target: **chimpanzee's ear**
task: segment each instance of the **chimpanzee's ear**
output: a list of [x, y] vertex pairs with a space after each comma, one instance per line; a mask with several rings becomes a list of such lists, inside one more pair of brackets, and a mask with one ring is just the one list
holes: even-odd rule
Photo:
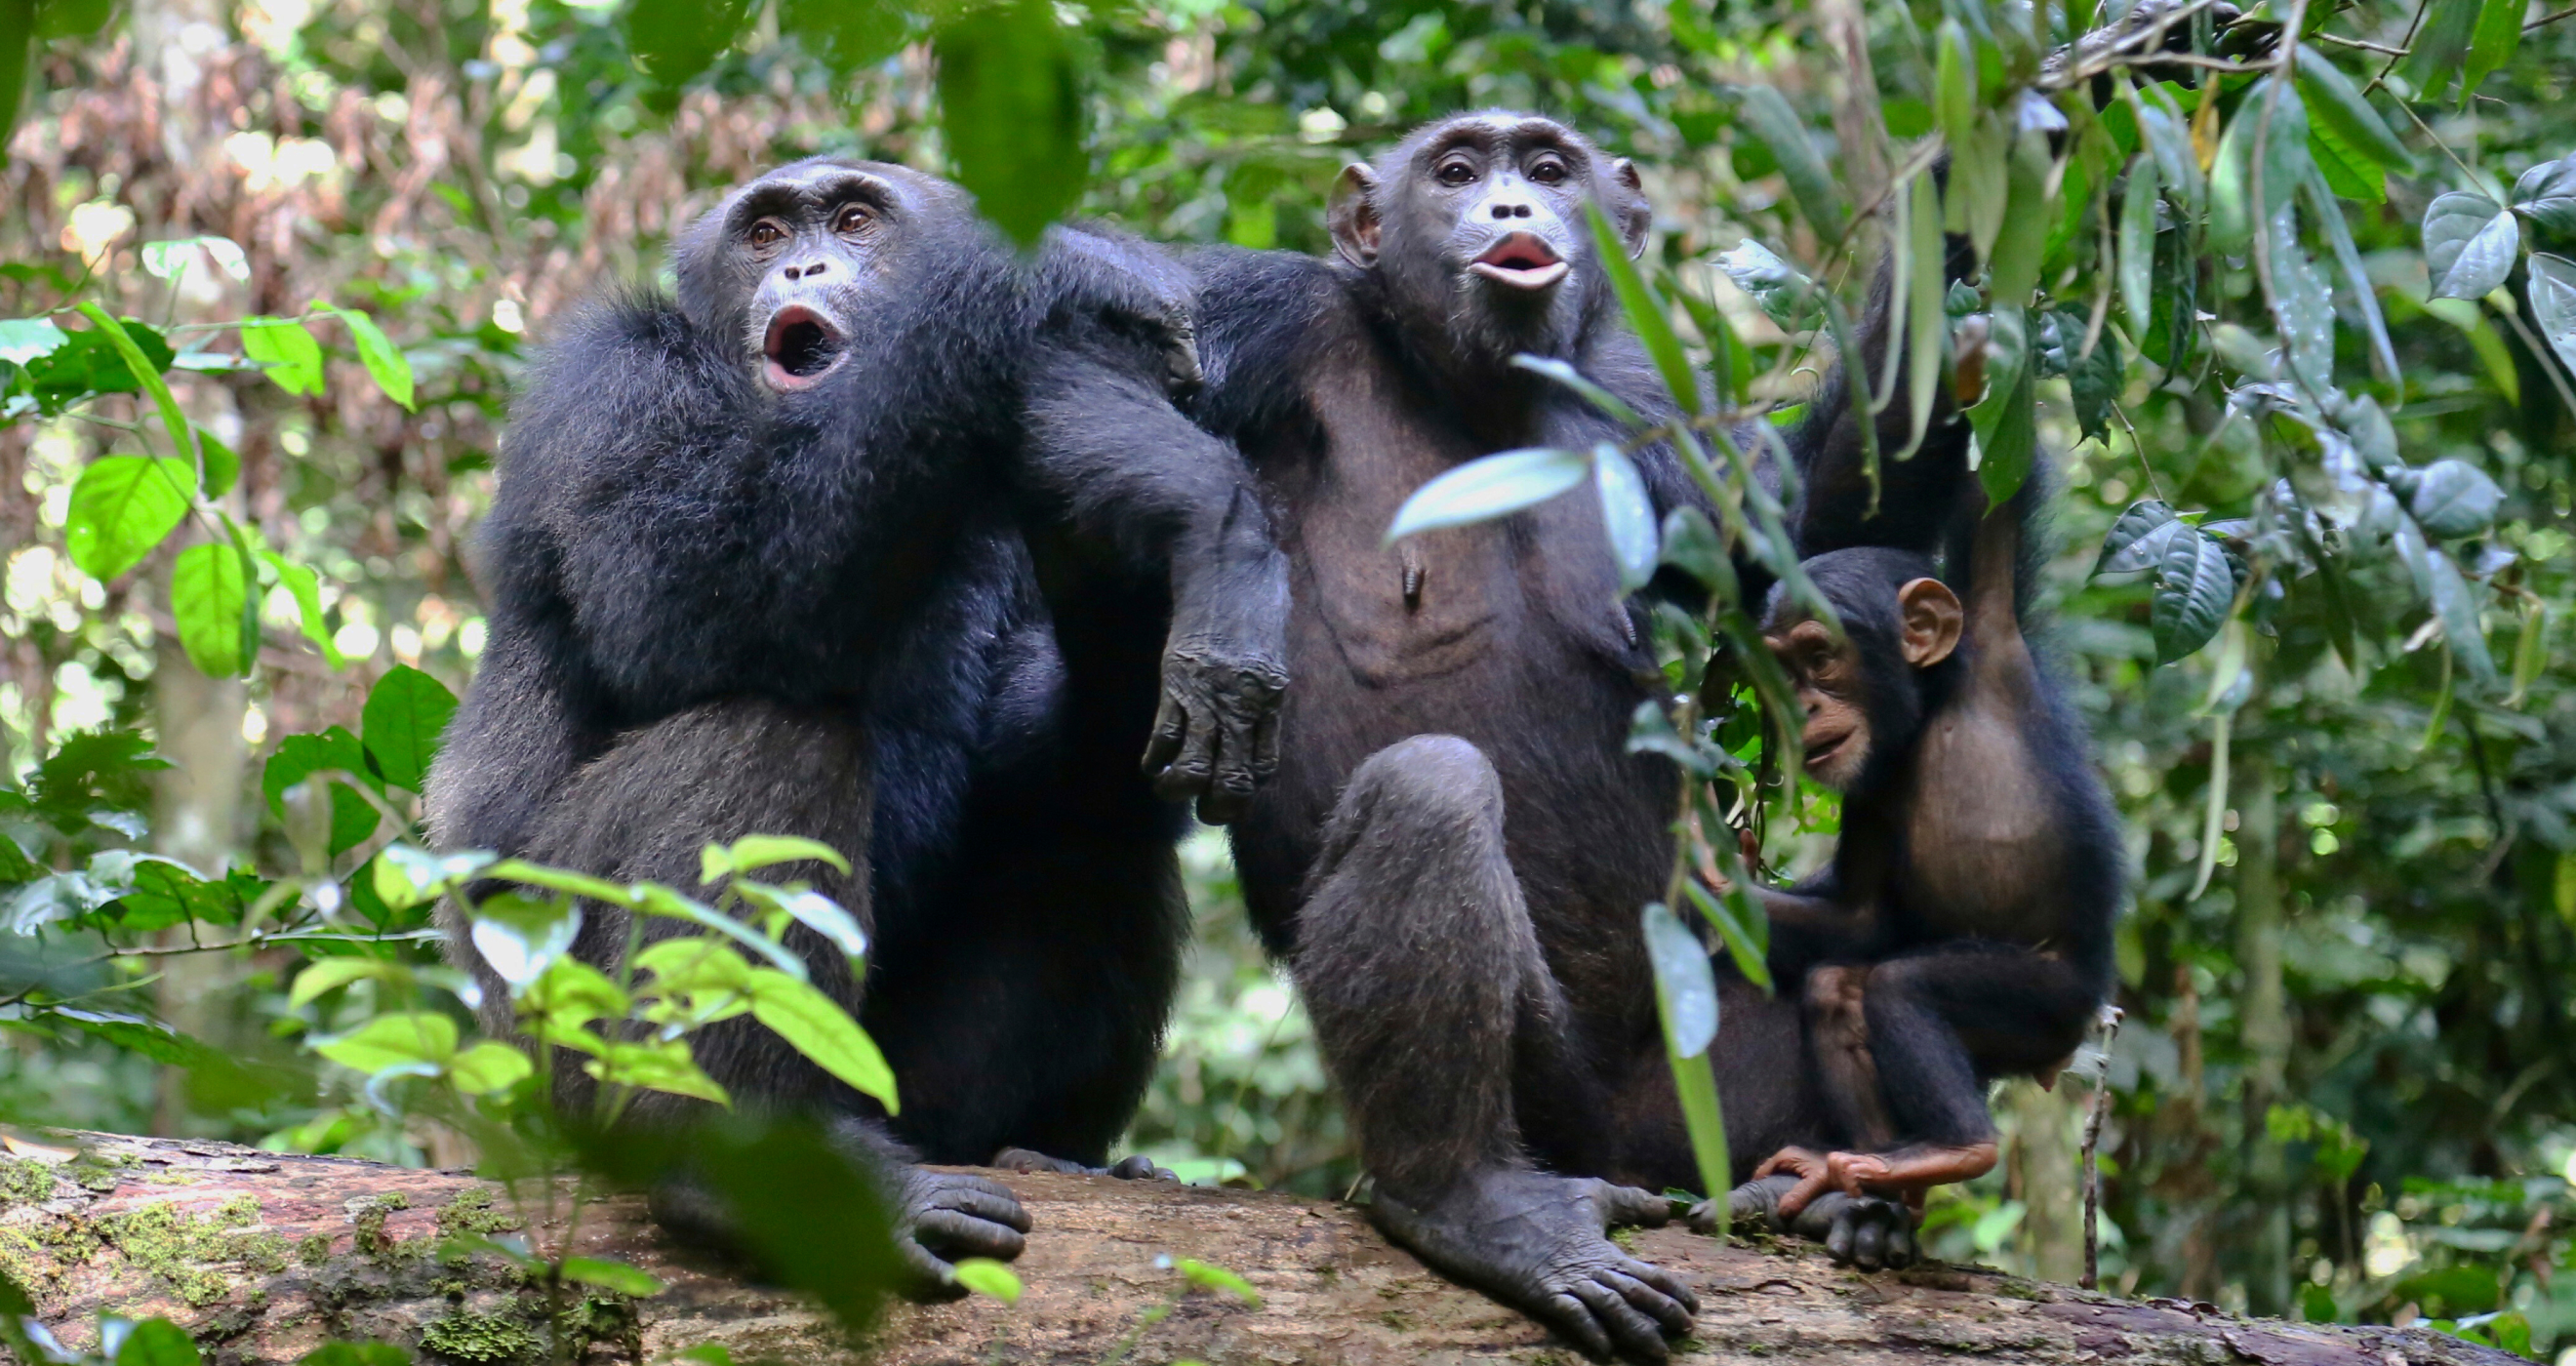
[[1962, 635], [1963, 617], [1961, 601], [1948, 586], [1935, 578], [1910, 579], [1897, 590], [1901, 651], [1908, 665], [1918, 669], [1931, 667], [1952, 655]]
[[1379, 254], [1381, 221], [1377, 199], [1380, 187], [1378, 178], [1366, 163], [1347, 164], [1337, 179], [1328, 201], [1327, 218], [1329, 230], [1339, 255], [1362, 270], [1372, 268]]
[[1643, 193], [1640, 175], [1630, 158], [1614, 158], [1611, 167], [1611, 178], [1623, 193], [1613, 208], [1614, 221], [1619, 228], [1632, 259], [1638, 258], [1646, 247], [1652, 220], [1652, 208]]

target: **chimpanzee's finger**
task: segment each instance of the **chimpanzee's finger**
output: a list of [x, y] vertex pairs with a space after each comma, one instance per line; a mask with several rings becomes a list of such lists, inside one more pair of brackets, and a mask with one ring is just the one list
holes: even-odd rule
[[1668, 1198], [1641, 1188], [1596, 1181], [1589, 1193], [1606, 1228], [1630, 1225], [1661, 1227], [1671, 1218], [1671, 1202]]
[[1616, 1289], [1597, 1280], [1578, 1279], [1569, 1288], [1570, 1292], [1590, 1309], [1595, 1320], [1606, 1328], [1620, 1351], [1633, 1358], [1653, 1362], [1668, 1360], [1669, 1350], [1655, 1321], [1631, 1306]]
[[1188, 711], [1168, 686], [1162, 695], [1142, 763], [1142, 771], [1149, 776], [1158, 776], [1167, 769], [1180, 752], [1186, 736]]
[[[1699, 1307], [1695, 1294], [1674, 1275], [1663, 1267], [1624, 1255], [1618, 1263], [1618, 1271], [1651, 1291], [1682, 1311], [1678, 1319], [1679, 1331], [1686, 1331]], [[1670, 1324], [1676, 1322], [1663, 1311], [1647, 1306], [1632, 1294], [1630, 1298]]]
[[1575, 1340], [1586, 1355], [1598, 1360], [1610, 1360], [1613, 1354], [1611, 1340], [1585, 1303], [1570, 1292], [1560, 1292], [1530, 1307], [1533, 1316]]
[[1799, 1173], [1798, 1183], [1780, 1196], [1777, 1206], [1779, 1217], [1785, 1220], [1796, 1216], [1811, 1202], [1831, 1190], [1834, 1186], [1830, 1172], [1819, 1166]]
[[1874, 1217], [1867, 1205], [1856, 1205], [1849, 1221], [1857, 1225], [1852, 1241], [1853, 1260], [1862, 1270], [1876, 1270], [1885, 1265], [1886, 1229], [1884, 1221]]
[[1165, 800], [1183, 800], [1201, 796], [1208, 791], [1216, 749], [1216, 725], [1213, 707], [1202, 703], [1189, 708], [1186, 733], [1178, 755], [1154, 780], [1155, 789]]

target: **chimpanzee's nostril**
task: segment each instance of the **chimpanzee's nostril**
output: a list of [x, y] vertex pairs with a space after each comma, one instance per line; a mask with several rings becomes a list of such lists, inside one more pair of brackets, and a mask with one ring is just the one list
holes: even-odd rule
[[1517, 217], [1526, 218], [1532, 216], [1532, 207], [1526, 204], [1515, 206], [1514, 212]]
[[816, 262], [808, 265], [805, 269], [805, 276], [809, 279], [824, 273], [827, 264], [823, 262]]
[[1513, 212], [1512, 206], [1505, 204], [1494, 204], [1491, 210], [1492, 217], [1498, 220], [1510, 218]]

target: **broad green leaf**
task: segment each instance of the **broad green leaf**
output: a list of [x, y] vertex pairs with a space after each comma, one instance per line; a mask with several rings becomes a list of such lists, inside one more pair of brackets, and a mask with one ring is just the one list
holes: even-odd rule
[[546, 975], [573, 946], [584, 918], [578, 903], [568, 898], [539, 897], [507, 891], [484, 896], [474, 905], [469, 936], [473, 947], [495, 974], [515, 990], [523, 990]]
[[200, 1366], [201, 1356], [190, 1335], [166, 1318], [154, 1317], [132, 1325], [115, 1351], [114, 1366]]
[[2217, 634], [2237, 594], [2234, 575], [2217, 541], [2194, 530], [2171, 536], [2159, 566], [2151, 606], [2151, 628], [2160, 665], [2195, 653]]
[[2310, 157], [2335, 197], [2374, 204], [2386, 202], [2386, 174], [2379, 166], [2348, 146], [2325, 123], [2317, 122], [2310, 126]]
[[2344, 278], [2346, 291], [2362, 321], [2374, 372], [2384, 382], [2398, 385], [2402, 379], [2374, 285], [2350, 232], [2341, 209], [2318, 178], [2308, 184], [2310, 206], [2318, 218]]
[[386, 782], [416, 792], [422, 790], [424, 779], [439, 748], [441, 736], [458, 706], [455, 697], [444, 685], [418, 669], [398, 664], [373, 686], [361, 711], [365, 747]]
[[1848, 210], [1806, 126], [1778, 90], [1765, 84], [1742, 87], [1740, 108], [1746, 126], [1770, 148], [1802, 214], [1819, 234], [1829, 239], [1841, 233]]
[[2058, 313], [2059, 329], [2066, 352], [2066, 373], [2075, 414], [2082, 434], [2107, 444], [2109, 413], [2123, 386], [2125, 367], [2116, 334], [2105, 325], [2088, 353], [2083, 348], [2089, 321], [2086, 315], [2069, 310]]
[[48, 355], [67, 344], [67, 335], [48, 318], [23, 318], [19, 319], [0, 319], [0, 361], [22, 366], [39, 357]]
[[2546, 641], [2552, 616], [2546, 607], [2535, 601], [2526, 603], [2522, 626], [2514, 654], [2509, 693], [2503, 705], [2518, 708], [2523, 704], [2547, 657]]
[[1521, 353], [1513, 358], [1512, 366], [1546, 377], [1572, 390], [1600, 411], [1631, 428], [1642, 428], [1648, 425], [1643, 417], [1623, 400], [1583, 375], [1571, 364], [1562, 360]]
[[443, 1014], [423, 1010], [376, 1016], [349, 1033], [313, 1046], [322, 1056], [361, 1072], [376, 1073], [400, 1065], [443, 1064], [457, 1053], [458, 1033], [454, 1020]]
[[765, 935], [699, 901], [661, 884], [646, 882], [623, 889], [624, 904], [645, 914], [690, 922], [723, 935], [770, 962], [776, 969], [800, 981], [806, 980], [809, 972], [801, 959]]
[[1084, 118], [1073, 54], [1047, 0], [1009, 0], [972, 11], [943, 25], [935, 40], [943, 132], [957, 181], [974, 195], [983, 214], [1022, 245], [1034, 243], [1046, 226], [1071, 208], [1082, 192], [1090, 164], [1081, 140]]
[[2341, 70], [2310, 45], [2299, 45], [2295, 82], [2312, 122], [2331, 130], [2340, 143], [2386, 169], [2404, 172], [2412, 167], [2412, 159], [2402, 143]]
[[1968, 37], [1956, 18], [1945, 18], [1934, 36], [1936, 77], [1934, 107], [1938, 126], [1954, 148], [1969, 136], [1976, 117], [1978, 101], [1978, 66], [1970, 50]]
[[246, 672], [250, 660], [245, 654], [243, 619], [250, 602], [240, 552], [230, 543], [209, 543], [189, 547], [179, 555], [173, 567], [169, 598], [181, 642], [193, 665], [211, 677], [231, 677]]
[[1694, 1058], [1702, 1055], [1714, 1038], [1720, 1024], [1717, 991], [1706, 948], [1667, 906], [1657, 901], [1643, 909], [1643, 930], [1657, 982], [1657, 998], [1662, 1010], [1668, 1048], [1675, 1057]]
[[904, 11], [889, 0], [783, 0], [778, 11], [779, 27], [797, 37], [806, 51], [819, 57], [844, 82], [902, 49], [908, 38]]
[[566, 1280], [605, 1289], [635, 1298], [648, 1298], [661, 1292], [663, 1284], [647, 1272], [620, 1261], [583, 1257], [565, 1257], [559, 1269]]
[[685, 1040], [676, 1039], [650, 1043], [608, 1042], [594, 1059], [584, 1064], [584, 1072], [609, 1084], [637, 1087], [707, 1101], [730, 1109], [730, 1095], [695, 1063]]
[[1515, 513], [1560, 495], [1580, 483], [1589, 471], [1589, 462], [1578, 452], [1544, 448], [1504, 452], [1469, 462], [1428, 481], [1402, 504], [1386, 536], [1389, 542], [1426, 531], [1475, 523]]
[[1780, 327], [1794, 331], [1813, 324], [1822, 302], [1812, 280], [1751, 237], [1717, 257], [1715, 262], [1737, 288], [1745, 293]]
[[2427, 556], [2430, 601], [2443, 623], [2444, 637], [2453, 657], [2483, 686], [2492, 687], [2498, 683], [2498, 672], [2486, 643], [2480, 620], [2478, 596], [2450, 556], [2435, 548]]
[[1731, 1188], [1733, 1170], [1719, 1094], [1710, 1056], [1684, 1057], [1674, 1053], [1668, 1043], [1667, 1053], [1675, 1084], [1676, 1094], [1702, 1184], [1714, 1198], [1715, 1234], [1722, 1239], [1726, 1236], [1728, 1209], [1725, 1193]]
[[337, 647], [318, 594], [318, 577], [311, 567], [293, 562], [272, 551], [261, 553], [260, 558], [272, 568], [281, 584], [287, 587], [297, 606], [300, 630], [334, 670], [344, 667], [347, 659]]
[[2410, 510], [2419, 525], [2431, 536], [2448, 539], [2478, 534], [2491, 526], [2504, 495], [2494, 481], [2474, 466], [2455, 458], [2445, 458], [2426, 466], [2409, 499]]
[[2133, 336], [2144, 339], [2152, 328], [2155, 309], [2153, 282], [2159, 188], [2157, 162], [2152, 155], [2143, 153], [2134, 159], [2127, 179], [2118, 229], [2118, 275], [2121, 293]]
[[233, 450], [201, 426], [192, 428], [202, 474], [201, 483], [205, 494], [211, 498], [219, 498], [233, 487], [239, 475], [239, 457]]
[[112, 454], [95, 460], [83, 471], [71, 494], [65, 528], [65, 548], [73, 563], [92, 578], [105, 582], [119, 577], [150, 554], [186, 517], [197, 475], [192, 465], [175, 459]]
[[375, 861], [375, 882], [379, 898], [396, 908], [417, 904], [462, 886], [496, 861], [498, 857], [486, 851], [469, 850], [440, 854], [397, 841], [380, 851]]
[[1735, 885], [1721, 898], [1694, 878], [1684, 879], [1685, 892], [1706, 920], [1717, 929], [1735, 967], [1746, 979], [1767, 992], [1774, 988], [1767, 961], [1768, 925], [1758, 905], [1742, 889], [1750, 874], [1741, 865], [1741, 856], [1713, 839], [1710, 847]]
[[219, 236], [200, 236], [147, 243], [141, 249], [141, 261], [147, 273], [164, 280], [176, 280], [195, 264], [199, 252], [203, 251], [223, 274], [237, 282], [249, 280], [248, 262], [242, 248], [230, 238]]
[[2576, 262], [2551, 253], [2533, 253], [2529, 263], [2529, 302], [2534, 323], [2572, 374], [2576, 374]]
[[2026, 307], [2038, 280], [2049, 226], [2052, 221], [2051, 162], [2046, 135], [2032, 131], [2014, 139], [2007, 168], [2008, 210], [1993, 247], [1990, 298], [1997, 309]]
[[1249, 1306], [1259, 1307], [1261, 1296], [1245, 1278], [1225, 1267], [1196, 1259], [1182, 1257], [1172, 1259], [1172, 1264], [1193, 1288], [1227, 1294]]
[[752, 972], [753, 1015], [817, 1065], [856, 1090], [879, 1101], [891, 1115], [899, 1112], [895, 1075], [874, 1042], [840, 1006], [811, 985], [772, 970], [757, 969]]
[[533, 1074], [533, 1065], [525, 1053], [510, 1044], [486, 1039], [457, 1053], [447, 1064], [447, 1075], [457, 1090], [469, 1095], [479, 1095], [506, 1090]]
[[2511, 213], [2478, 192], [2450, 192], [2433, 199], [2423, 221], [2423, 242], [2433, 298], [2477, 299], [2503, 284], [2512, 267], [2520, 240], [2518, 224]]
[[810, 890], [783, 889], [749, 881], [734, 883], [734, 890], [753, 905], [763, 909], [782, 912], [821, 935], [852, 960], [863, 956], [867, 948], [867, 936], [855, 917], [831, 898]]
[[2522, 34], [2526, 0], [2482, 0], [2465, 59], [2463, 75], [2462, 100], [2464, 104], [2475, 94], [2487, 76], [2505, 65], [2518, 47]]
[[290, 1007], [301, 1008], [330, 991], [363, 980], [398, 978], [409, 975], [407, 969], [393, 961], [361, 956], [344, 956], [315, 960], [298, 973], [293, 983], [288, 1002]]
[[1597, 258], [1610, 279], [1626, 319], [1656, 365], [1677, 408], [1693, 415], [1700, 410], [1698, 383], [1664, 307], [1642, 279], [1628, 253], [1627, 244], [1596, 203], [1586, 202], [1585, 211]]
[[1906, 217], [1907, 250], [1912, 258], [1907, 282], [1911, 296], [1907, 312], [1907, 400], [1911, 416], [1908, 440], [1894, 458], [1906, 460], [1918, 449], [1927, 431], [1948, 339], [1949, 321], [1942, 306], [1946, 257], [1938, 190], [1929, 172], [1919, 174], [1908, 189], [1909, 202]]
[[746, 874], [784, 863], [809, 860], [823, 863], [848, 876], [853, 870], [850, 861], [838, 851], [818, 841], [790, 836], [750, 835], [726, 845], [708, 844], [702, 851], [702, 882], [711, 884], [728, 875]]
[[[1990, 260], [2005, 219], [2009, 195], [2013, 141], [2011, 120], [1999, 111], [1988, 110], [1981, 114], [1969, 136], [1955, 143], [1945, 206], [1946, 225], [1969, 236], [1980, 261]], [[1946, 210], [1949, 203], [1960, 205], [1955, 214]]]
[[2417, 89], [2419, 99], [2438, 100], [2456, 75], [2460, 74], [2483, 8], [2482, 0], [2426, 0], [2424, 14], [2400, 73]]
[[[2298, 232], [2295, 198], [2284, 198], [2267, 218], [2269, 283], [2273, 310], [2292, 370], [2314, 391], [2323, 392], [2332, 386], [2334, 351], [2334, 313], [2331, 292], [2317, 264], [2307, 255]], [[2314, 174], [2311, 167], [2302, 180]]]
[[2250, 248], [2255, 218], [2252, 202], [2251, 169], [2254, 126], [2259, 115], [2250, 96], [2235, 118], [2228, 121], [2211, 168], [2209, 220], [2205, 242], [2212, 251], [2226, 255], [2244, 255]]
[[[363, 782], [375, 782], [359, 740], [342, 727], [333, 726], [320, 733], [290, 735], [281, 740], [277, 752], [265, 763], [261, 786], [272, 813], [283, 819], [286, 813], [283, 801], [285, 792], [317, 772], [344, 771]], [[373, 805], [335, 782], [330, 793], [331, 823], [328, 852], [335, 855], [355, 846], [373, 833], [383, 818]]]
[[127, 327], [95, 302], [84, 302], [78, 307], [121, 358], [134, 381], [151, 397], [175, 451], [190, 468], [190, 487], [194, 489], [195, 455], [191, 441], [192, 429], [162, 377], [162, 364], [149, 356]]
[[2157, 159], [2159, 185], [2187, 217], [2198, 215], [2206, 194], [2205, 173], [2193, 147], [2188, 121], [2162, 87], [2139, 88], [2133, 109], [2149, 149]]
[[373, 380], [385, 394], [407, 410], [414, 410], [414, 374], [408, 359], [390, 340], [370, 315], [350, 308], [332, 308], [333, 312], [348, 329], [359, 358]]
[[1660, 539], [1660, 563], [1672, 565], [1693, 577], [1713, 595], [1732, 605], [1738, 595], [1738, 581], [1723, 542], [1714, 526], [1698, 508], [1684, 505], [1673, 509], [1664, 519]]
[[622, 15], [621, 24], [635, 64], [660, 90], [653, 106], [665, 113], [677, 103], [676, 89], [702, 72], [729, 47], [746, 16], [747, 0], [639, 0]]
[[2138, 572], [2161, 564], [2165, 551], [2164, 537], [2174, 534], [2172, 528], [2190, 529], [2169, 505], [2160, 500], [2144, 500], [2131, 505], [2114, 522], [2104, 541], [2093, 575]]
[[324, 356], [319, 344], [302, 322], [286, 319], [256, 317], [244, 320], [240, 333], [244, 356], [261, 365], [268, 377], [289, 394], [303, 396], [321, 393], [325, 379]]
[[1004, 1264], [988, 1258], [972, 1257], [962, 1259], [953, 1264], [953, 1276], [956, 1283], [972, 1292], [999, 1300], [1006, 1304], [1016, 1304], [1024, 1291], [1019, 1278]]
[[631, 997], [597, 970], [571, 957], [558, 958], [519, 999], [522, 1013], [561, 1028], [585, 1024], [593, 1020], [626, 1018], [632, 1009]]
[[714, 992], [750, 993], [753, 983], [751, 965], [729, 945], [717, 939], [696, 936], [663, 939], [641, 949], [632, 960], [634, 970], [652, 975], [651, 991], [660, 994]]
[[1643, 480], [1629, 457], [1608, 442], [1597, 445], [1592, 459], [1596, 488], [1600, 498], [1604, 522], [1623, 588], [1630, 592], [1643, 587], [1652, 577], [1657, 559], [1657, 532], [1651, 499]]
[[2513, 192], [2513, 209], [2541, 225], [2564, 234], [2576, 234], [2576, 153], [2557, 160], [2543, 162], [2528, 169], [2517, 179]]

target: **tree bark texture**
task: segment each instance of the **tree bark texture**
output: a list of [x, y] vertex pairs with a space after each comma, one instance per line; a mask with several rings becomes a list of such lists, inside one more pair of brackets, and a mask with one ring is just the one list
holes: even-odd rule
[[[575, 1252], [627, 1260], [661, 1279], [662, 1293], [637, 1301], [593, 1291], [559, 1315], [503, 1258], [437, 1256], [444, 1234], [511, 1223], [507, 1193], [464, 1172], [403, 1169], [343, 1158], [282, 1155], [205, 1141], [56, 1133], [0, 1162], [0, 1262], [37, 1297], [41, 1319], [68, 1344], [94, 1344], [100, 1314], [165, 1315], [189, 1330], [216, 1366], [290, 1362], [331, 1337], [392, 1341], [431, 1363], [535, 1365], [547, 1359], [551, 1324], [565, 1323], [583, 1363], [651, 1363], [697, 1343], [722, 1343], [734, 1360], [890, 1366], [1197, 1361], [1324, 1366], [1465, 1362], [1574, 1363], [1577, 1353], [1518, 1314], [1439, 1278], [1377, 1236], [1357, 1209], [1281, 1195], [1063, 1176], [1009, 1175], [1038, 1226], [1016, 1268], [1027, 1290], [1016, 1306], [980, 1297], [950, 1305], [892, 1307], [863, 1343], [848, 1343], [820, 1312], [656, 1237], [635, 1198], [608, 1198], [583, 1217]], [[1682, 1362], [1908, 1363], [1959, 1355], [2000, 1363], [2261, 1363], [2265, 1366], [2503, 1365], [2519, 1359], [2425, 1331], [2239, 1320], [2185, 1301], [2130, 1302], [1975, 1269], [1942, 1265], [1867, 1275], [1836, 1268], [1803, 1243], [1730, 1246], [1674, 1228], [1637, 1233], [1634, 1247], [1696, 1287], [1703, 1310]], [[1170, 1258], [1195, 1258], [1237, 1272], [1261, 1294], [1259, 1305], [1185, 1287]]]

